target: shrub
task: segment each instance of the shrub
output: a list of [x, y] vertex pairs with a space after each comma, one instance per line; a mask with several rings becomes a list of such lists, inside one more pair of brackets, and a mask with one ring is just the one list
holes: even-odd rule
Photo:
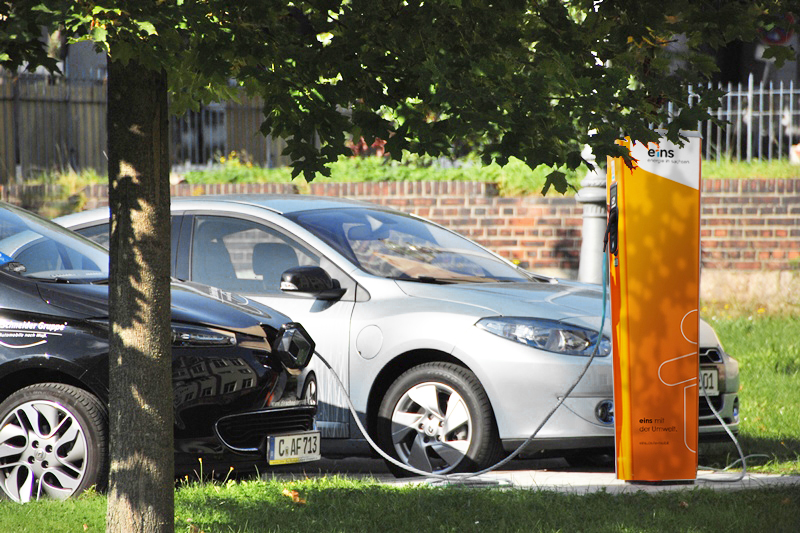
[[[551, 168], [542, 165], [532, 170], [520, 160], [512, 158], [506, 166], [502, 167], [496, 164], [484, 165], [473, 159], [466, 159], [457, 161], [443, 160], [409, 155], [399, 162], [383, 157], [343, 157], [331, 166], [330, 179], [319, 175], [314, 179], [321, 181], [345, 182], [428, 181], [476, 181], [496, 183], [501, 195], [508, 196], [540, 193]], [[233, 151], [228, 157], [220, 157], [213, 169], [187, 172], [183, 179], [190, 184], [268, 182], [287, 183], [292, 181], [290, 169], [285, 167], [269, 169], [255, 166]], [[569, 183], [577, 187], [586, 170], [577, 172], [559, 169], [567, 174]], [[306, 184], [304, 179], [297, 178], [294, 183]]]

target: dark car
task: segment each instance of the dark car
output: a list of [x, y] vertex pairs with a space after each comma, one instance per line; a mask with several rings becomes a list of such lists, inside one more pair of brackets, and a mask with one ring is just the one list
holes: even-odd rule
[[[106, 249], [24, 210], [0, 202], [0, 490], [12, 500], [23, 502], [44, 497], [65, 498], [96, 484], [101, 489], [107, 478], [108, 332], [108, 257]], [[313, 355], [314, 343], [302, 327], [282, 314], [234, 294], [202, 285], [174, 281], [171, 289], [176, 464], [195, 463], [198, 456], [214, 459], [245, 458], [253, 464], [264, 461], [273, 464], [319, 459], [319, 434], [316, 430], [316, 377], [304, 369]]]

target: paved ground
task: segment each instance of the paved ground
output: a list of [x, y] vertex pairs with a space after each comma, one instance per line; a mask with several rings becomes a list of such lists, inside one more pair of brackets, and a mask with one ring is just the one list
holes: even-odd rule
[[490, 487], [535, 489], [582, 493], [601, 491], [612, 493], [655, 492], [709, 488], [717, 490], [736, 490], [788, 485], [800, 488], [800, 476], [781, 476], [758, 474], [749, 474], [742, 479], [735, 473], [716, 473], [712, 471], [699, 470], [696, 481], [685, 483], [636, 483], [617, 480], [613, 468], [577, 469], [569, 467], [563, 459], [533, 460], [517, 460], [497, 471], [464, 480], [444, 480], [417, 477], [402, 479], [395, 478], [380, 459], [351, 458], [345, 459], [324, 459], [318, 462], [274, 467], [264, 476], [282, 479], [303, 479], [310, 477], [338, 475], [363, 479], [370, 479], [389, 484], [428, 483], [434, 485], [456, 485]]

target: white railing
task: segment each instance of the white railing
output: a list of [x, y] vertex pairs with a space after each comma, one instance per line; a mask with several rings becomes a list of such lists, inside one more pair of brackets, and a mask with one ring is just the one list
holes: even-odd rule
[[725, 93], [718, 108], [709, 111], [723, 125], [717, 125], [710, 121], [699, 123], [698, 128], [703, 138], [703, 155], [706, 160], [724, 160], [745, 161], [787, 159], [800, 162], [800, 88], [794, 82], [774, 84], [755, 83], [752, 74], [747, 83], [729, 84], [720, 87]]

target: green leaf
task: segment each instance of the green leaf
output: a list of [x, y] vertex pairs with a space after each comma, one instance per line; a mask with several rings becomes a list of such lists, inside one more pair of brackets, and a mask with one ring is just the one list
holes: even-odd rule
[[123, 64], [127, 64], [130, 60], [134, 58], [136, 52], [133, 46], [128, 43], [124, 41], [119, 41], [113, 44], [113, 56], [115, 61], [119, 61]]
[[30, 11], [37, 12], [38, 12], [50, 14], [55, 14], [56, 12], [43, 3], [32, 7]]
[[107, 38], [107, 33], [106, 29], [99, 26], [95, 26], [91, 32], [92, 40], [96, 42], [105, 42]]
[[565, 173], [556, 170], [546, 176], [546, 181], [541, 192], [543, 196], [547, 194], [551, 186], [558, 192], [562, 194], [567, 192], [569, 185]]
[[97, 15], [103, 13], [103, 14], [108, 13], [112, 13], [117, 15], [121, 15], [122, 11], [121, 9], [108, 8], [101, 6], [94, 6], [91, 11], [92, 15]]
[[145, 32], [148, 35], [156, 35], [158, 34], [154, 25], [154, 24], [148, 21], [137, 21], [136, 24], [140, 30]]

